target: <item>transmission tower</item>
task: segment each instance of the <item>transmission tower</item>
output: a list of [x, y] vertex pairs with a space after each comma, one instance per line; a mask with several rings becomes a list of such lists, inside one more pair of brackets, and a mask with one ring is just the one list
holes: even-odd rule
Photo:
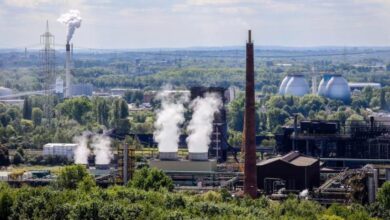
[[53, 114], [53, 107], [54, 103], [53, 96], [53, 89], [55, 78], [55, 51], [54, 47], [55, 43], [55, 37], [49, 31], [48, 20], [46, 23], [46, 31], [40, 37], [40, 44], [43, 45], [43, 49], [40, 50], [41, 66], [41, 81], [44, 92], [45, 98], [43, 109], [45, 118], [50, 122]]

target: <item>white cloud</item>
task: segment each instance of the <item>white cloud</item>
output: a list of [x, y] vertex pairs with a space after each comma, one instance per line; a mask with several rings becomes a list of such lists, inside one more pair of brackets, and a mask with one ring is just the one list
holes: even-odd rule
[[58, 2], [54, 0], [6, 0], [4, 1], [5, 5], [14, 7], [29, 8], [34, 8], [43, 4], [52, 4]]

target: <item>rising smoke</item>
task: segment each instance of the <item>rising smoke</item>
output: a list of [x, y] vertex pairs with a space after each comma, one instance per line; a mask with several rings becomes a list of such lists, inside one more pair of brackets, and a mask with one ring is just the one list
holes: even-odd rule
[[188, 145], [189, 152], [200, 153], [208, 152], [209, 145], [211, 141], [210, 136], [213, 130], [213, 126], [214, 114], [218, 112], [222, 105], [221, 98], [217, 94], [213, 93], [207, 93], [204, 98], [199, 97], [192, 101], [190, 105], [193, 111], [192, 118], [187, 128], [189, 135], [186, 140]]
[[89, 141], [92, 139], [91, 146], [95, 155], [95, 164], [109, 164], [112, 158], [113, 158], [113, 154], [111, 150], [111, 142], [110, 138], [101, 134], [97, 134], [87, 131], [81, 135], [74, 138], [73, 141], [78, 145], [75, 151], [75, 155], [74, 156], [76, 164], [88, 164], [88, 156], [92, 153], [88, 146]]
[[155, 128], [154, 137], [155, 141], [158, 143], [158, 147], [160, 152], [178, 152], [178, 145], [180, 134], [180, 125], [185, 121], [184, 115], [185, 109], [184, 104], [188, 99], [188, 95], [183, 95], [180, 97], [175, 99], [175, 97], [170, 93], [168, 89], [165, 89], [157, 95], [157, 99], [161, 100], [161, 109], [157, 113], [157, 119], [154, 124]]
[[69, 43], [76, 29], [80, 27], [81, 25], [82, 19], [80, 16], [80, 12], [77, 10], [71, 10], [67, 13], [64, 13], [56, 20], [63, 24], [67, 25], [67, 43]]
[[89, 131], [85, 132], [82, 132], [84, 133], [80, 136], [74, 137], [73, 140], [77, 145], [77, 147], [74, 153], [75, 163], [78, 164], [88, 164], [88, 157], [91, 152], [89, 148], [88, 147], [88, 138], [91, 134], [91, 132], [87, 132]]
[[93, 136], [93, 140], [92, 145], [95, 156], [95, 164], [103, 165], [108, 164], [109, 164], [112, 158], [113, 158], [113, 154], [111, 150], [111, 142], [110, 138], [104, 135], [97, 134]]

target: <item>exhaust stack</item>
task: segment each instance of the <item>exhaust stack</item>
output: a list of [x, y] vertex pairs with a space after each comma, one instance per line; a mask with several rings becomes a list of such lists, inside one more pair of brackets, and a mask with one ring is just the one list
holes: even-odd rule
[[66, 46], [66, 57], [65, 76], [66, 80], [65, 81], [66, 84], [65, 97], [68, 98], [71, 96], [71, 48], [69, 43], [67, 43]]
[[255, 110], [254, 71], [254, 50], [253, 43], [251, 37], [251, 29], [248, 32], [248, 41], [246, 45], [246, 81], [245, 104], [244, 127], [243, 137], [244, 149], [244, 157], [245, 161], [244, 168], [244, 193], [252, 198], [256, 198], [257, 196], [256, 154], [255, 131]]

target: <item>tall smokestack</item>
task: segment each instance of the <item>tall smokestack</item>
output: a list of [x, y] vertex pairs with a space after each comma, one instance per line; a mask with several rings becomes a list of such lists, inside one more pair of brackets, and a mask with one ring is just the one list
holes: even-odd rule
[[252, 198], [256, 198], [257, 196], [256, 154], [255, 131], [255, 107], [254, 74], [254, 48], [251, 37], [251, 29], [248, 32], [248, 41], [246, 45], [246, 83], [245, 104], [244, 127], [244, 133], [243, 140], [245, 153], [244, 156], [245, 161], [244, 168], [244, 193]]
[[71, 95], [71, 61], [71, 56], [70, 45], [68, 42], [66, 45], [66, 64], [65, 68], [66, 80], [65, 79], [66, 83], [65, 97], [69, 98]]

